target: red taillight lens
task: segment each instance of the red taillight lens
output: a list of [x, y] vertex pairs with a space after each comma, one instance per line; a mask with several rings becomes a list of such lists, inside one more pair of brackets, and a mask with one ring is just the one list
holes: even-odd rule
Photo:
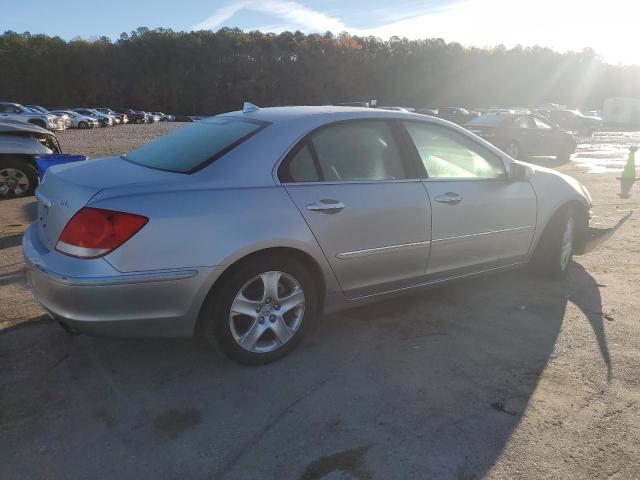
[[139, 215], [95, 208], [84, 207], [72, 217], [63, 230], [56, 245], [56, 250], [64, 254], [80, 258], [98, 258], [116, 249], [128, 240], [148, 222], [148, 218]]

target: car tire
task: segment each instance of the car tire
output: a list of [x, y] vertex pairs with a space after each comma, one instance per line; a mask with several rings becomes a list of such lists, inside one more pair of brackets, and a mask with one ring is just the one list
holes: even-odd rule
[[88, 123], [83, 121], [81, 121], [80, 123], [79, 121], [78, 128], [81, 129], [88, 129], [89, 127]]
[[24, 160], [17, 158], [0, 158], [0, 199], [24, 197], [33, 195], [38, 184], [38, 176], [37, 171], [31, 164]]
[[[209, 294], [202, 310], [199, 324], [201, 333], [210, 345], [220, 350], [232, 360], [245, 365], [263, 365], [279, 359], [291, 352], [298, 344], [318, 314], [319, 300], [315, 280], [306, 267], [295, 258], [278, 254], [270, 254], [238, 263], [222, 276]], [[288, 297], [290, 304], [285, 312], [283, 304]], [[275, 298], [268, 298], [268, 292], [277, 291]]]
[[562, 149], [558, 152], [556, 156], [557, 160], [562, 161], [568, 161], [571, 159], [571, 155], [576, 152], [575, 151], [575, 147], [571, 144], [567, 142], [560, 148]]
[[517, 142], [513, 141], [507, 144], [504, 150], [511, 158], [516, 159], [516, 160], [521, 159], [522, 155], [522, 153], [520, 149], [520, 145]]
[[575, 228], [576, 224], [576, 218], [574, 213], [570, 207], [563, 207], [549, 220], [531, 260], [531, 266], [536, 273], [543, 277], [551, 279], [559, 279], [563, 278], [572, 259], [576, 236]]

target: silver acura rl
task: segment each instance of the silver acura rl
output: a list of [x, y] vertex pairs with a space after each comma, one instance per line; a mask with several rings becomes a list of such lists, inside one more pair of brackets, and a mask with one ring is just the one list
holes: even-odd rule
[[528, 263], [549, 277], [562, 277], [574, 253], [584, 253], [597, 239], [589, 227], [590, 195], [578, 181], [554, 171], [514, 160], [482, 139], [449, 122], [417, 114], [352, 107], [283, 107], [262, 109], [246, 103], [244, 110], [219, 115], [180, 129], [123, 156], [52, 167], [37, 190], [38, 219], [25, 233], [23, 244], [30, 284], [41, 305], [68, 330], [95, 334], [161, 336], [202, 335], [236, 361], [247, 364], [268, 363], [290, 352], [321, 312], [335, 311], [415, 288]]

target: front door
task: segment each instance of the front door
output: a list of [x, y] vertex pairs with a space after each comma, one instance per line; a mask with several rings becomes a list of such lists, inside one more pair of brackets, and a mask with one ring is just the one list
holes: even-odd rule
[[424, 274], [430, 249], [431, 217], [428, 197], [419, 179], [410, 179], [409, 170], [392, 125], [382, 120], [360, 120], [334, 124], [318, 130], [304, 140], [293, 150], [279, 171], [281, 180], [318, 241], [346, 296], [353, 298], [412, 285]]
[[405, 126], [416, 147], [429, 176], [423, 182], [431, 200], [432, 208], [432, 242], [427, 274], [445, 277], [476, 272], [523, 261], [528, 255], [536, 225], [536, 198], [530, 182], [508, 180], [502, 158], [475, 141], [451, 129], [423, 122], [405, 122]]

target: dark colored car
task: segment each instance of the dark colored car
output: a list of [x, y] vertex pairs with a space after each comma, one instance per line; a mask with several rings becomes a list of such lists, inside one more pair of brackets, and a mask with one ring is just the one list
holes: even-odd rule
[[532, 114], [510, 113], [488, 113], [477, 118], [465, 125], [467, 129], [495, 145], [513, 158], [520, 159], [530, 156], [553, 156], [564, 160], [569, 159], [576, 149], [576, 141], [574, 136], [540, 116]]
[[135, 111], [131, 109], [116, 108], [112, 110], [119, 114], [125, 114], [128, 118], [130, 123], [136, 123], [140, 124], [142, 123], [146, 123], [146, 117], [143, 113]]
[[603, 124], [602, 118], [593, 116], [587, 116], [576, 110], [555, 110], [549, 112], [549, 119], [557, 125], [566, 130], [575, 131], [582, 135], [591, 135], [596, 131], [601, 129]]
[[432, 116], [438, 116], [438, 111], [437, 109], [425, 108], [419, 108], [415, 110], [415, 113]]
[[454, 123], [462, 125], [468, 123], [480, 115], [476, 112], [470, 112], [463, 108], [458, 108], [444, 107], [438, 109], [438, 117], [445, 119]]

